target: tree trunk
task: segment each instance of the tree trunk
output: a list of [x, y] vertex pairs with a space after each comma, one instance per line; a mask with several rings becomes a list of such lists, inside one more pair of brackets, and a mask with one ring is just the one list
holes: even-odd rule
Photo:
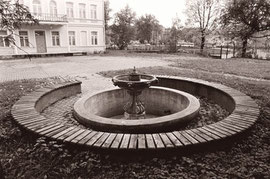
[[244, 38], [242, 44], [242, 56], [241, 54], [242, 58], [245, 58], [246, 56], [247, 47], [247, 43], [248, 39], [246, 38]]
[[203, 31], [201, 31], [201, 43], [200, 50], [202, 54], [205, 44], [205, 32]]
[[5, 179], [4, 173], [1, 162], [0, 164], [0, 178]]

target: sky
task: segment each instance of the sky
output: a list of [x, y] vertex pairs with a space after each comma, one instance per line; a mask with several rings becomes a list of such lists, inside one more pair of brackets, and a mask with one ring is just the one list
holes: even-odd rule
[[124, 8], [127, 4], [136, 14], [137, 18], [141, 16], [146, 14], [150, 14], [154, 15], [159, 22], [159, 23], [165, 27], [171, 27], [172, 23], [172, 19], [178, 16], [181, 20], [183, 26], [186, 18], [184, 11], [185, 11], [185, 0], [109, 0], [110, 4], [110, 8], [112, 9], [110, 16], [114, 17], [113, 16], [113, 14]]

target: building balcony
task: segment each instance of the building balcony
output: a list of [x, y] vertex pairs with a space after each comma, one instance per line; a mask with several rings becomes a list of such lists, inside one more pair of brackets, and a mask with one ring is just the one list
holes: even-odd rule
[[45, 23], [54, 24], [59, 24], [66, 23], [68, 22], [67, 17], [66, 15], [60, 14], [54, 14], [40, 13], [38, 14], [32, 13], [35, 18], [38, 19], [41, 24]]

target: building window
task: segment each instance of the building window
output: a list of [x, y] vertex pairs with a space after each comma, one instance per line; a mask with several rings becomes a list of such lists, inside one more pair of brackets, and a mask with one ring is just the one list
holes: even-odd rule
[[52, 45], [55, 46], [60, 46], [60, 39], [59, 32], [57, 31], [53, 31], [52, 34]]
[[19, 31], [19, 33], [20, 43], [21, 47], [29, 47], [29, 43], [28, 32], [26, 31]]
[[55, 1], [53, 0], [51, 0], [50, 3], [50, 15], [53, 16], [57, 16], [57, 5]]
[[7, 31], [1, 30], [0, 31], [0, 47], [9, 47], [9, 42], [7, 38], [6, 39], [7, 35]]
[[96, 12], [97, 6], [92, 4], [93, 5], [90, 5], [91, 19], [97, 19], [97, 10]]
[[80, 18], [84, 18], [85, 20], [86, 16], [85, 4], [81, 4], [80, 2], [79, 7], [79, 14]]
[[68, 32], [69, 38], [69, 45], [73, 46], [76, 45], [75, 36], [75, 32], [74, 31], [70, 31]]
[[41, 15], [42, 11], [41, 6], [41, 4], [39, 0], [33, 0], [33, 14], [36, 15]]
[[94, 45], [98, 45], [98, 41], [97, 32], [96, 31], [92, 31], [91, 34], [91, 44]]
[[73, 4], [74, 3], [68, 3], [70, 2], [66, 3], [66, 7], [67, 15], [68, 18], [73, 18], [74, 17]]

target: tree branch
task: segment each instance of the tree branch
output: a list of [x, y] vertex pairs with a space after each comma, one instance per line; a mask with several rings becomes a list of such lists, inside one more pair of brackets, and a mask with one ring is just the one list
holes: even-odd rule
[[267, 35], [257, 36], [251, 36], [251, 38], [263, 38], [270, 37], [270, 34], [265, 34]]

